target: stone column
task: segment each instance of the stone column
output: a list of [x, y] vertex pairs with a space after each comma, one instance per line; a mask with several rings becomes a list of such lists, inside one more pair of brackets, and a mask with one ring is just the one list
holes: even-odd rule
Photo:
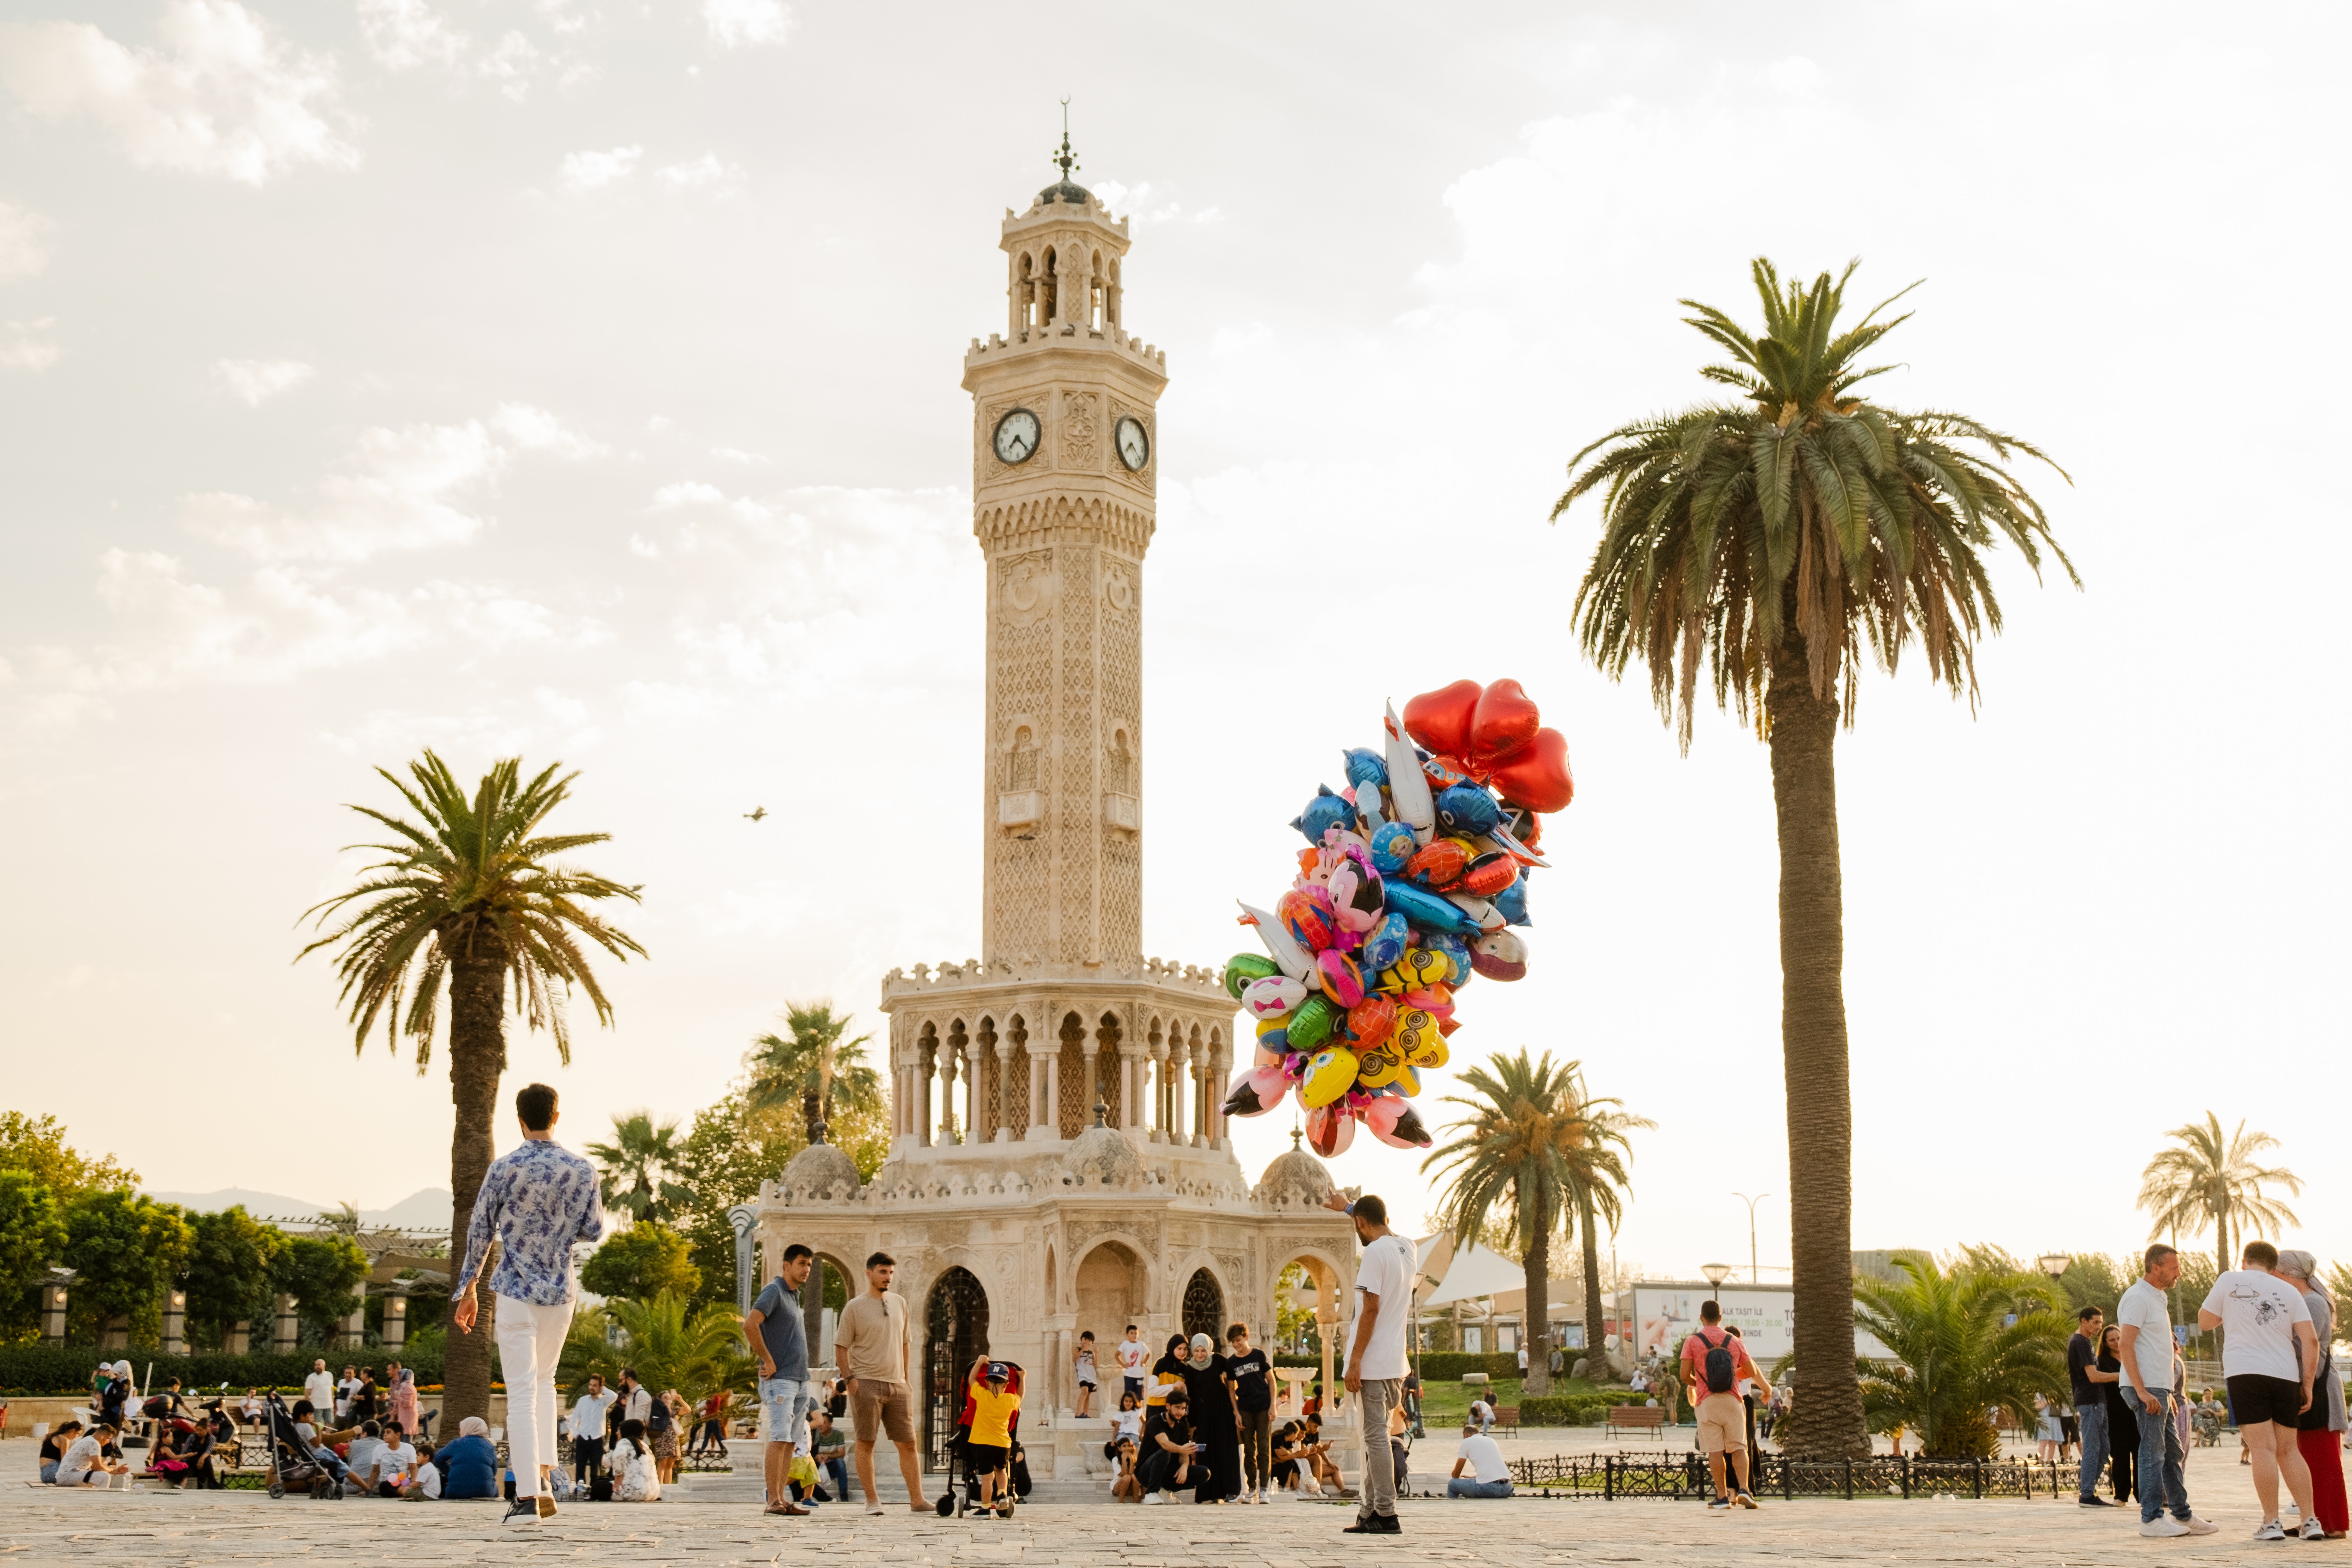
[[936, 1047], [927, 1050], [919, 1038], [915, 1047], [917, 1058], [915, 1111], [918, 1119], [918, 1139], [924, 1147], [932, 1143], [934, 1136], [931, 1110], [933, 1079], [936, 1072]]
[[249, 1353], [251, 1336], [251, 1320], [237, 1320], [231, 1324], [225, 1336], [224, 1351], [228, 1354], [240, 1355]]
[[1186, 1091], [1191, 1070], [1186, 1043], [1179, 1037], [1171, 1037], [1168, 1063], [1169, 1117], [1170, 1126], [1169, 1143], [1181, 1147], [1189, 1142], [1187, 1114], [1189, 1109]]
[[1209, 1146], [1214, 1148], [1221, 1146], [1224, 1137], [1224, 1119], [1222, 1107], [1227, 1091], [1230, 1074], [1230, 1056], [1224, 1049], [1215, 1049], [1209, 1062], [1207, 1089], [1204, 1104]]
[[281, 1353], [295, 1351], [299, 1340], [299, 1319], [295, 1298], [289, 1294], [280, 1293], [275, 1297], [275, 1320], [272, 1342], [273, 1350]]
[[1150, 1142], [1161, 1144], [1167, 1141], [1168, 1042], [1163, 1038], [1151, 1044], [1146, 1068], [1150, 1086], [1150, 1101], [1148, 1114]]
[[966, 1110], [963, 1140], [968, 1143], [980, 1142], [983, 1137], [982, 1118], [984, 1086], [983, 1055], [985, 1047], [982, 1037], [976, 1033], [968, 1037], [963, 1052]]
[[364, 1344], [364, 1291], [362, 1287], [362, 1306], [341, 1321], [335, 1343], [347, 1347], [357, 1347]]
[[1024, 1043], [1023, 1055], [1028, 1084], [1029, 1126], [1023, 1132], [1024, 1141], [1046, 1137], [1047, 1119], [1045, 1103], [1046, 1058], [1038, 1037], [1031, 1030]]
[[1058, 1139], [1060, 1127], [1059, 1040], [1057, 1035], [1053, 1041], [1053, 1051], [1045, 1058], [1045, 1075], [1046, 1111], [1045, 1137]]

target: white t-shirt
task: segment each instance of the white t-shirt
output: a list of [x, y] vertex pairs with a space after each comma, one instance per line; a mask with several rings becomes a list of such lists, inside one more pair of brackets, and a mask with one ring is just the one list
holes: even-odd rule
[[1130, 1339], [1121, 1341], [1118, 1347], [1118, 1362], [1124, 1377], [1141, 1378], [1150, 1360], [1148, 1347], [1144, 1342]]
[[1476, 1479], [1482, 1483], [1510, 1480], [1509, 1471], [1495, 1438], [1483, 1435], [1464, 1436], [1457, 1451], [1457, 1458], [1468, 1460]]
[[[2309, 1310], [2298, 1290], [2266, 1271], [2242, 1269], [2221, 1273], [2201, 1309], [2220, 1316], [2224, 1332], [2224, 1376], [2260, 1375], [2299, 1383], [2301, 1375], [2293, 1325], [2311, 1322]], [[2159, 1386], [2169, 1386], [2169, 1366]]]
[[444, 1482], [441, 1470], [436, 1466], [428, 1463], [420, 1467], [417, 1473], [417, 1483], [425, 1498], [428, 1500], [438, 1500], [442, 1495]]
[[378, 1481], [400, 1484], [417, 1462], [415, 1447], [404, 1443], [397, 1447], [385, 1443], [380, 1444], [376, 1460], [380, 1472]]
[[63, 1485], [79, 1484], [80, 1477], [100, 1466], [100, 1446], [96, 1439], [86, 1435], [77, 1438], [65, 1451], [60, 1461], [58, 1475], [58, 1483]]
[[304, 1387], [305, 1396], [320, 1415], [326, 1415], [334, 1414], [336, 1395], [336, 1381], [330, 1373], [316, 1370], [305, 1379]]
[[1122, 1436], [1131, 1438], [1140, 1444], [1142, 1425], [1146, 1412], [1140, 1409], [1112, 1412], [1109, 1418], [1114, 1424], [1114, 1441]]
[[2174, 1347], [2168, 1295], [2144, 1279], [2133, 1284], [2120, 1298], [2116, 1319], [2118, 1327], [2136, 1327], [2139, 1330], [2135, 1349], [2136, 1368], [2128, 1362], [2125, 1363], [2121, 1380], [2126, 1385], [2166, 1394], [2171, 1389]]
[[[1411, 1240], [1391, 1232], [1365, 1247], [1356, 1279], [1358, 1322], [1361, 1322], [1362, 1297], [1369, 1293], [1379, 1298], [1378, 1311], [1359, 1367], [1351, 1364], [1348, 1370], [1365, 1379], [1402, 1379], [1408, 1373], [1407, 1329], [1412, 1311], [1410, 1299], [1411, 1282], [1418, 1262]], [[1348, 1344], [1356, 1342], [1352, 1331]]]

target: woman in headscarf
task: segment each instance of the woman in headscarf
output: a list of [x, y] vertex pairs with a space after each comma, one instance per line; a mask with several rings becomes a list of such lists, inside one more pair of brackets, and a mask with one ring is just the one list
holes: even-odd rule
[[2275, 1273], [2299, 1291], [2310, 1314], [2321, 1358], [2310, 1404], [2298, 1421], [2298, 1448], [2310, 1471], [2315, 1515], [2327, 1539], [2342, 1539], [2352, 1525], [2341, 1461], [2341, 1446], [2347, 1423], [2344, 1389], [2332, 1363], [2333, 1307], [2327, 1297], [2316, 1289], [2317, 1261], [2312, 1253], [2299, 1249], [2281, 1249]]
[[1163, 1406], [1168, 1385], [1182, 1383], [1188, 1351], [1186, 1337], [1180, 1333], [1170, 1336], [1162, 1355], [1152, 1365], [1145, 1386], [1147, 1422], [1151, 1412]]
[[1228, 1359], [1216, 1353], [1213, 1338], [1205, 1332], [1193, 1335], [1181, 1373], [1189, 1396], [1195, 1440], [1205, 1446], [1202, 1458], [1208, 1471], [1196, 1493], [1196, 1501], [1224, 1503], [1240, 1495], [1243, 1482], [1239, 1439], [1239, 1417], [1233, 1394]]
[[418, 1399], [413, 1370], [394, 1362], [387, 1370], [392, 1381], [389, 1401], [391, 1417], [398, 1423], [404, 1432], [413, 1435], [418, 1432]]

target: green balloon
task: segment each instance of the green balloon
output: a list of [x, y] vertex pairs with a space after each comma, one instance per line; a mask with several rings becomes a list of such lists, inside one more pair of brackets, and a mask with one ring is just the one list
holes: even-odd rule
[[1344, 1013], [1320, 994], [1311, 995], [1288, 1016], [1287, 1049], [1294, 1053], [1314, 1053], [1330, 1037], [1345, 1016]]
[[1255, 980], [1281, 973], [1279, 966], [1269, 957], [1247, 952], [1233, 955], [1223, 972], [1223, 985], [1237, 1003], [1246, 986]]

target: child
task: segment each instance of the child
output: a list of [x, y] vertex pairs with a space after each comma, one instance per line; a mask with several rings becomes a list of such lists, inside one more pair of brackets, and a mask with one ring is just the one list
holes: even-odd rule
[[1075, 1415], [1081, 1419], [1090, 1417], [1092, 1399], [1098, 1386], [1098, 1376], [1095, 1346], [1095, 1336], [1090, 1331], [1081, 1332], [1075, 1362], [1077, 1392]]
[[967, 1514], [992, 1512], [1007, 1520], [1013, 1516], [1013, 1502], [1009, 1482], [1008, 1465], [1013, 1440], [1011, 1427], [1021, 1403], [1021, 1395], [1010, 1391], [1010, 1367], [983, 1356], [976, 1359], [968, 1380], [967, 1394], [973, 1412], [966, 1445], [967, 1469], [981, 1485], [981, 1500], [975, 1509], [967, 1509]]
[[1143, 1392], [1145, 1372], [1150, 1360], [1148, 1345], [1141, 1340], [1136, 1324], [1130, 1323], [1126, 1326], [1126, 1337], [1117, 1348], [1117, 1359], [1121, 1371], [1125, 1392], [1134, 1394], [1140, 1399]]

